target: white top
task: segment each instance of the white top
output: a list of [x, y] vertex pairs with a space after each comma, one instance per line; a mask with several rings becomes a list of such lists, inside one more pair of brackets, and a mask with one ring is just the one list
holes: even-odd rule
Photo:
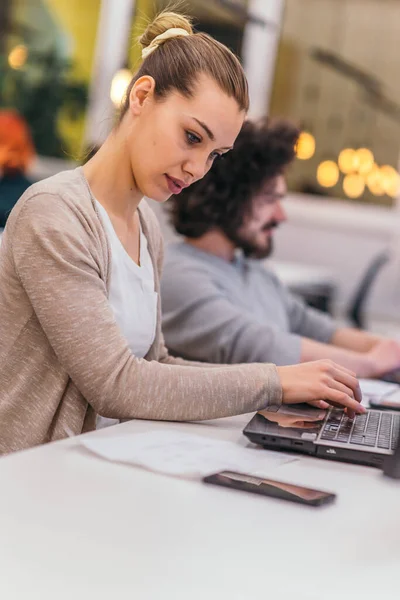
[[[107, 233], [111, 249], [111, 276], [109, 294], [109, 300], [118, 325], [126, 339], [132, 353], [138, 358], [142, 358], [146, 355], [154, 341], [157, 317], [157, 294], [154, 287], [154, 272], [151, 258], [148, 249], [147, 240], [140, 225], [140, 266], [129, 256], [118, 237], [107, 212], [103, 206], [96, 200], [97, 206]], [[97, 423], [97, 428], [117, 423], [116, 419], [105, 419], [101, 417]]]
[[[400, 558], [399, 482], [387, 480], [378, 469], [291, 454], [291, 462], [279, 466], [270, 473], [272, 478], [338, 493], [335, 504], [316, 508], [205, 484], [199, 481], [166, 476], [143, 469], [102, 460], [79, 445], [78, 436], [0, 458], [0, 598], [7, 600], [52, 600], [129, 598], [175, 600], [237, 600], [263, 598], [279, 600], [368, 600], [372, 599], [399, 600], [398, 577]], [[96, 438], [169, 429], [242, 444], [247, 442], [241, 433], [251, 415], [198, 423], [171, 423], [137, 420], [87, 434]], [[270, 450], [259, 450], [268, 457]]]

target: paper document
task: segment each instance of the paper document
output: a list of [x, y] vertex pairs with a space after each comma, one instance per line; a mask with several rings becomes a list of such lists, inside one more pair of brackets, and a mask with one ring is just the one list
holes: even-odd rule
[[398, 384], [372, 379], [361, 379], [359, 380], [362, 393], [367, 395], [380, 396], [385, 396], [393, 393], [400, 390], [400, 386]]
[[373, 379], [360, 379], [359, 381], [361, 390], [363, 395], [362, 404], [367, 407], [369, 407], [369, 400], [372, 398], [382, 398], [390, 396], [391, 400], [396, 401], [400, 404], [400, 387], [398, 384], [381, 381]]
[[216, 440], [197, 435], [177, 432], [176, 430], [161, 430], [144, 433], [119, 435], [104, 437], [94, 435], [81, 441], [82, 445], [99, 456], [110, 461], [126, 463], [169, 475], [189, 477], [196, 477], [208, 475], [225, 469], [263, 476], [269, 474], [272, 469], [286, 462], [294, 461], [292, 457], [286, 457], [281, 454], [264, 450], [260, 448], [246, 448], [231, 442]]

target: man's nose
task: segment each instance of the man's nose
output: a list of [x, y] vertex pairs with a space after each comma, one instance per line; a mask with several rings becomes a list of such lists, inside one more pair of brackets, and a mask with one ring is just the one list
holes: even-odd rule
[[287, 220], [287, 216], [282, 204], [279, 200], [276, 203], [276, 208], [274, 214], [275, 220], [278, 222], [283, 222]]

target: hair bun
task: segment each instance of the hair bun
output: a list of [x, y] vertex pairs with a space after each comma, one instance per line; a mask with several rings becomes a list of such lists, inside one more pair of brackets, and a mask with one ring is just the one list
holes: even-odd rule
[[148, 47], [156, 37], [164, 33], [169, 29], [176, 28], [185, 30], [189, 34], [193, 34], [193, 31], [190, 18], [180, 14], [172, 12], [165, 11], [158, 14], [155, 18], [147, 27], [143, 34], [140, 36], [139, 41], [143, 49]]

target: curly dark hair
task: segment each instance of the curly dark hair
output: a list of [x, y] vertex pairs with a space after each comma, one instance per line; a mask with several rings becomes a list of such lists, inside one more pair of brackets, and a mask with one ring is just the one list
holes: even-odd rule
[[242, 222], [244, 216], [251, 208], [252, 199], [268, 180], [272, 181], [282, 173], [295, 157], [295, 147], [300, 133], [297, 127], [285, 120], [274, 120], [263, 119], [256, 122], [248, 120], [244, 124], [237, 138], [233, 149], [221, 158], [216, 159], [214, 165], [205, 177], [182, 191], [179, 195], [173, 196], [167, 204], [172, 223], [178, 233], [190, 238], [197, 238], [216, 227], [226, 232], [236, 230]]

